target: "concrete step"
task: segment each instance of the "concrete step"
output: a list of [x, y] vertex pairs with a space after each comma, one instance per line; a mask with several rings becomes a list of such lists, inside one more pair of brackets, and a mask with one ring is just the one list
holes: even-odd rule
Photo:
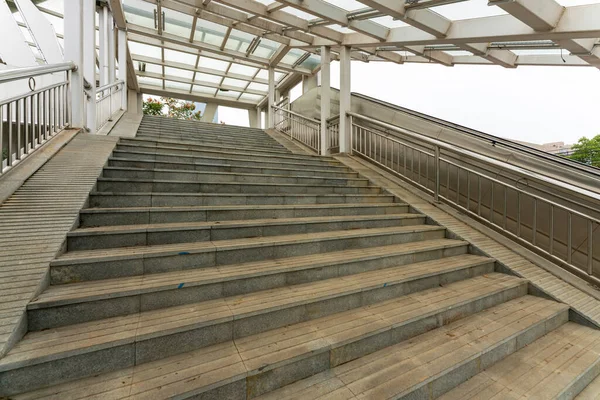
[[264, 400], [303, 398], [326, 398], [373, 399], [434, 399], [471, 377], [565, 323], [568, 319], [568, 306], [539, 298], [527, 296], [489, 309], [392, 346], [388, 347], [275, 391], [258, 398]]
[[327, 185], [362, 186], [369, 186], [369, 180], [362, 178], [345, 178], [314, 176], [296, 176], [269, 174], [257, 173], [259, 174], [246, 173], [193, 171], [172, 169], [153, 169], [122, 167], [104, 167], [102, 177], [109, 178], [159, 180], [212, 182], [217, 183], [224, 182], [290, 184], [309, 185]]
[[286, 218], [282, 219], [265, 219], [221, 221], [165, 223], [134, 225], [122, 225], [94, 228], [82, 228], [69, 232], [67, 238], [67, 250], [71, 251], [138, 246], [148, 246], [164, 244], [224, 240], [254, 237], [262, 237], [341, 230], [361, 229], [416, 225], [423, 225], [426, 221], [425, 216], [420, 214], [390, 214], [375, 216], [370, 215], [362, 216]]
[[575, 397], [575, 400], [600, 400], [600, 376], [596, 377], [590, 384]]
[[311, 184], [259, 183], [235, 182], [187, 181], [178, 181], [167, 179], [162, 180], [154, 179], [108, 178], [101, 178], [97, 179], [96, 190], [102, 192], [123, 193], [140, 192], [145, 193], [149, 192], [156, 193], [204, 193], [223, 194], [228, 193], [251, 194], [368, 194], [381, 194], [381, 189], [377, 186], [347, 186], [324, 184]]
[[210, 146], [215, 146], [220, 145], [228, 147], [235, 147], [254, 148], [259, 150], [264, 149], [270, 149], [276, 151], [281, 151], [291, 153], [288, 149], [283, 146], [276, 141], [271, 139], [251, 139], [229, 138], [212, 135], [190, 136], [188, 137], [180, 135], [156, 135], [144, 135], [133, 138], [127, 138], [127, 142], [131, 143], [140, 142], [154, 143], [158, 142], [163, 143], [184, 144], [194, 146], [200, 146], [206, 144]]
[[166, 125], [161, 123], [157, 123], [153, 121], [142, 121], [138, 130], [138, 134], [142, 134], [149, 132], [169, 133], [170, 132], [193, 135], [209, 134], [232, 135], [236, 135], [242, 137], [261, 137], [268, 136], [263, 129], [242, 127], [220, 126], [210, 123], [203, 126], [196, 123], [190, 125], [170, 124]]
[[116, 149], [112, 152], [114, 157], [148, 161], [165, 162], [174, 162], [194, 164], [197, 163], [221, 165], [225, 164], [238, 167], [250, 166], [256, 168], [295, 168], [299, 170], [306, 168], [313, 169], [323, 169], [338, 172], [348, 173], [353, 171], [339, 163], [331, 161], [321, 162], [317, 162], [310, 160], [301, 161], [296, 159], [274, 160], [270, 157], [246, 157], [238, 155], [213, 155], [209, 156], [205, 155], [191, 155], [167, 153], [158, 153], [154, 151], [124, 151]]
[[55, 284], [141, 275], [246, 262], [322, 253], [351, 249], [372, 247], [444, 238], [446, 229], [433, 225], [413, 225], [413, 226], [335, 231], [268, 237], [264, 237], [190, 243], [78, 251], [64, 253], [51, 262], [51, 283]]
[[409, 206], [402, 203], [385, 203], [363, 204], [356, 203], [352, 204], [272, 205], [253, 206], [249, 207], [245, 206], [167, 207], [89, 208], [80, 210], [80, 228], [107, 226], [145, 224], [178, 223], [212, 221], [220, 221], [243, 220], [276, 218], [274, 219], [293, 218], [355, 216], [401, 214], [409, 212]]
[[191, 150], [216, 149], [222, 151], [241, 151], [253, 153], [258, 153], [286, 155], [294, 154], [280, 145], [274, 146], [260, 142], [237, 141], [237, 142], [201, 140], [194, 141], [192, 140], [177, 140], [173, 139], [144, 136], [144, 137], [121, 139], [118, 143], [122, 145], [141, 146], [152, 148], [155, 147], [162, 147], [175, 148], [183, 150]]
[[[437, 332], [441, 343], [450, 340], [446, 326], [462, 316], [470, 320], [470, 326], [477, 327], [496, 320], [505, 321], [524, 321], [517, 332], [507, 330], [503, 338], [498, 337], [496, 343], [511, 336], [522, 336], [558, 313], [562, 314], [552, 302], [524, 295], [527, 289], [526, 282], [514, 277], [494, 273], [396, 298], [382, 301], [378, 303], [241, 338], [233, 338], [218, 344], [148, 363], [136, 363], [136, 353], [131, 343], [123, 342], [123, 354], [113, 366], [124, 368], [111, 373], [113, 365], [98, 363], [90, 370], [82, 367], [94, 354], [80, 354], [78, 368], [67, 363], [40, 363], [38, 379], [28, 379], [24, 372], [35, 367], [29, 357], [38, 349], [36, 357], [41, 358], [60, 352], [65, 345], [54, 341], [43, 346], [45, 332], [32, 333], [26, 340], [39, 339], [35, 348], [31, 345], [9, 355], [12, 359], [9, 371], [0, 376], [0, 383], [11, 382], [10, 394], [93, 374], [97, 376], [20, 395], [10, 395], [14, 400], [42, 398], [51, 395], [68, 399], [95, 398], [121, 398], [126, 396], [157, 399], [177, 398], [228, 399], [249, 399], [278, 388], [366, 355], [390, 345], [413, 342], [419, 335], [432, 329]], [[80, 329], [80, 334], [71, 336], [71, 346], [76, 346], [78, 341], [97, 342], [96, 334], [85, 337], [84, 329]], [[541, 308], [540, 315], [529, 318], [525, 312]], [[137, 338], [141, 340], [145, 337], [148, 327], [147, 323]], [[49, 364], [60, 365], [54, 369], [40, 367]], [[315, 399], [320, 396], [309, 396], [295, 398]], [[7, 370], [5, 358], [0, 363]], [[475, 332], [482, 336], [484, 331]], [[96, 353], [107, 352], [99, 349]], [[140, 350], [137, 355], [144, 356]]]
[[28, 330], [39, 330], [122, 315], [232, 296], [280, 287], [300, 284], [420, 262], [468, 254], [468, 243], [459, 240], [439, 239], [411, 243], [284, 258], [194, 270], [176, 271], [168, 273], [51, 286], [28, 305]]
[[298, 154], [276, 153], [265, 151], [258, 152], [252, 151], [245, 151], [242, 149], [230, 150], [204, 146], [194, 149], [182, 149], [175, 146], [159, 145], [161, 146], [148, 146], [141, 144], [121, 144], [120, 141], [114, 149], [127, 152], [143, 152], [152, 154], [201, 157], [216, 157], [221, 160], [233, 159], [251, 161], [264, 161], [265, 157], [271, 162], [285, 162], [300, 163], [305, 165], [334, 166], [342, 166], [343, 164], [331, 157]]
[[600, 330], [568, 322], [513, 354], [488, 368], [439, 398], [440, 400], [497, 399], [516, 399], [523, 398], [572, 400], [581, 392], [577, 399], [596, 398], [600, 395], [600, 386], [589, 385], [600, 374]]
[[114, 193], [90, 192], [89, 207], [111, 208], [120, 207], [174, 207], [187, 206], [240, 205], [254, 206], [263, 205], [293, 205], [338, 204], [343, 203], [347, 204], [368, 203], [392, 203], [396, 201], [395, 196], [380, 194], [371, 195], [357, 194], [239, 194], [234, 193], [228, 194], [200, 193], [154, 193], [150, 192], [144, 193]]
[[311, 169], [307, 168], [300, 169], [296, 167], [267, 167], [257, 166], [250, 164], [243, 166], [239, 166], [228, 164], [215, 164], [191, 161], [189, 162], [176, 162], [178, 161], [165, 162], [149, 160], [141, 160], [118, 157], [111, 157], [108, 161], [108, 166], [112, 167], [135, 168], [148, 169], [183, 170], [200, 171], [206, 173], [212, 172], [231, 173], [266, 174], [289, 176], [312, 176], [342, 178], [358, 178], [360, 174], [353, 172], [346, 172], [338, 168], [332, 169], [319, 168], [317, 167]]
[[[217, 344], [234, 341], [247, 350], [245, 361], [256, 373], [251, 380], [256, 384], [247, 388], [251, 397], [366, 354], [451, 321], [459, 315], [469, 314], [526, 294], [527, 282], [518, 278], [492, 273], [485, 278], [487, 285], [472, 285], [485, 282], [475, 277], [475, 282], [462, 281], [448, 291], [439, 287], [441, 280], [456, 276], [452, 271], [465, 266], [465, 260], [456, 264], [438, 260], [410, 269], [403, 267], [358, 274], [347, 277], [204, 302], [196, 304], [144, 312], [131, 316], [118, 317], [37, 332], [30, 332], [0, 362], [0, 385], [10, 394], [47, 385], [150, 362]], [[519, 312], [524, 303], [506, 306], [509, 321], [517, 321], [522, 334], [567, 312], [567, 307], [539, 298], [524, 298], [529, 313]], [[472, 256], [472, 273], [485, 273], [490, 259]], [[408, 293], [434, 288], [431, 292], [421, 292], [429, 302]], [[293, 338], [298, 335], [305, 336], [299, 343]], [[440, 289], [448, 296], [440, 299]], [[308, 322], [324, 317], [316, 324]], [[296, 346], [284, 349], [295, 342]], [[321, 366], [315, 371], [311, 366]]]

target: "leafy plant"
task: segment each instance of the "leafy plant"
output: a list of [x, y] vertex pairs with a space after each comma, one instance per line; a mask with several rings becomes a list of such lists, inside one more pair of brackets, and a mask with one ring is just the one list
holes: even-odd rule
[[[166, 115], [172, 118], [191, 120], [199, 120], [202, 115], [200, 111], [195, 111], [195, 104], [190, 102], [183, 101], [172, 98], [161, 97], [160, 99], [148, 98], [148, 100], [143, 103], [143, 112], [147, 115]], [[162, 112], [166, 107], [166, 113]]]
[[583, 137], [577, 143], [572, 146], [573, 153], [568, 158], [597, 167], [600, 167], [600, 135], [597, 135], [591, 139]]

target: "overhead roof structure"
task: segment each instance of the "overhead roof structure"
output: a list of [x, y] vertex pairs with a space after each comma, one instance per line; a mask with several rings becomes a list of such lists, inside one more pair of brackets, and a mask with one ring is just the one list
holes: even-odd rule
[[[509, 68], [526, 65], [561, 66], [594, 66], [600, 69], [600, 3], [574, 6], [570, 0], [360, 0], [116, 0], [108, 1], [119, 25], [119, 13], [126, 27], [130, 54], [140, 90], [147, 93], [169, 93], [174, 96], [251, 107], [263, 102], [268, 90], [268, 68], [274, 68], [277, 83], [296, 82], [304, 75], [313, 75], [320, 69], [320, 46], [331, 46], [333, 60], [341, 46], [352, 46], [352, 58], [366, 62], [376, 61], [402, 63], [433, 63], [449, 66], [460, 64], [496, 65]], [[43, 9], [45, 1], [37, 4]]]

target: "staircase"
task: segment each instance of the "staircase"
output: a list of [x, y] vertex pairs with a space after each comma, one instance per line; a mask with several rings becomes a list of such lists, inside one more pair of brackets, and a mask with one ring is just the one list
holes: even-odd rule
[[80, 215], [80, 225], [67, 235], [66, 251], [50, 264], [50, 286], [28, 305], [28, 333], [0, 362], [0, 395], [16, 399], [143, 398], [258, 399], [443, 399], [574, 398], [600, 374], [600, 331], [569, 321], [569, 306], [529, 294], [529, 281], [499, 272], [493, 259], [474, 254], [468, 242], [452, 238], [445, 230], [331, 157], [294, 154], [261, 130], [145, 116], [135, 138], [120, 140]]

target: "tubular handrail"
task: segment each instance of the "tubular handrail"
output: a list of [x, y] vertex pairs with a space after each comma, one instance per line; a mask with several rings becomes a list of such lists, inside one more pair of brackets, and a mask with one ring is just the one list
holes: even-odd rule
[[315, 122], [320, 122], [320, 120], [316, 118], [311, 118], [292, 111], [284, 108], [279, 107], [274, 105], [273, 107], [275, 110], [279, 110], [289, 114], [314, 123]]
[[96, 92], [101, 92], [117, 86], [121, 84], [125, 84], [123, 80], [119, 80], [112, 83], [107, 84], [103, 86], [98, 87], [96, 90]]
[[458, 146], [455, 146], [442, 141], [425, 136], [412, 131], [383, 122], [374, 119], [363, 115], [352, 112], [347, 112], [348, 115], [387, 129], [396, 132], [406, 135], [418, 140], [420, 143], [424, 142], [459, 154], [480, 161], [490, 164], [521, 175], [525, 175], [529, 177], [548, 184], [560, 187], [596, 200], [600, 200], [600, 195], [577, 186], [542, 175], [536, 173], [532, 171], [500, 161], [496, 159], [467, 150]]
[[24, 79], [57, 72], [62, 72], [75, 70], [77, 66], [72, 62], [64, 62], [66, 63], [61, 63], [19, 68], [4, 70], [0, 70], [0, 83], [5, 83], [22, 79]]

